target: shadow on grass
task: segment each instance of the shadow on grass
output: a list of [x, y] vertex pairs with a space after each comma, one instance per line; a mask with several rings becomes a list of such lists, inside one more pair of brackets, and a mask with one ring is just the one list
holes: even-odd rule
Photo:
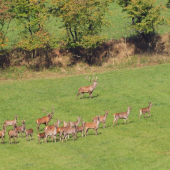
[[[80, 99], [86, 99], [90, 99], [90, 96], [86, 96], [84, 97], [83, 95], [83, 98], [80, 97]], [[94, 96], [93, 95], [91, 99], [94, 98], [98, 97], [99, 95], [98, 94]]]

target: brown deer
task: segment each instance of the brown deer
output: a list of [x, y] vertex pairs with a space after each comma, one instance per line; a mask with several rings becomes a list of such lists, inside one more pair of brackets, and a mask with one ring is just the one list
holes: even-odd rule
[[[104, 116], [100, 116], [99, 119], [100, 122], [103, 123], [103, 128], [105, 128], [105, 124], [107, 116], [109, 112], [110, 111], [105, 111], [105, 115]], [[92, 117], [92, 121], [95, 122], [97, 121], [97, 117], [96, 115], [93, 119]]]
[[[60, 135], [60, 142], [62, 137], [62, 136], [64, 133], [64, 129], [68, 128], [66, 127], [71, 127], [71, 121], [68, 122], [68, 123], [64, 121], [63, 120], [64, 124], [63, 127], [61, 127], [57, 128], [57, 133], [61, 134]], [[69, 134], [67, 136], [69, 139]]]
[[150, 116], [151, 118], [150, 111], [152, 105], [154, 105], [150, 102], [148, 102], [149, 104], [149, 106], [145, 108], [142, 108], [140, 109], [139, 120], [141, 115], [143, 112], [144, 118], [146, 118], [145, 115], [145, 113], [148, 113], [148, 118]]
[[[60, 129], [59, 124], [63, 122], [62, 121], [61, 122], [58, 118], [56, 123], [57, 125], [56, 124], [57, 128], [57, 130], [56, 130], [58, 134], [60, 131], [58, 129]], [[49, 128], [47, 129], [51, 129], [55, 128], [55, 125], [50, 125], [45, 127], [47, 128], [45, 129]], [[56, 135], [57, 135], [57, 134], [56, 133]]]
[[[14, 123], [13, 124], [13, 129], [15, 130], [10, 130], [8, 131], [9, 139], [9, 145], [11, 143], [12, 145], [12, 138], [14, 138], [14, 143], [18, 142], [17, 141], [17, 137], [18, 135], [17, 126], [16, 125], [18, 124]], [[11, 141], [11, 142], [10, 143], [10, 141]]]
[[67, 122], [63, 121], [63, 127], [65, 127], [70, 126], [70, 122]]
[[95, 131], [95, 135], [97, 135], [97, 130], [99, 126], [99, 122], [100, 124], [99, 119], [100, 116], [97, 116], [97, 121], [95, 122], [85, 123], [85, 137], [87, 133], [88, 136], [88, 130], [90, 129], [94, 129]]
[[25, 129], [25, 134], [27, 138], [27, 140], [29, 140], [29, 136], [30, 136], [32, 141], [33, 137], [33, 129], [27, 129], [29, 130]]
[[3, 142], [4, 145], [4, 140], [6, 129], [6, 125], [3, 125], [2, 123], [3, 130], [0, 131], [0, 137]]
[[77, 96], [77, 98], [79, 94], [80, 96], [80, 93], [83, 99], [83, 94], [85, 93], [89, 93], [91, 99], [92, 95], [92, 93], [94, 89], [95, 89], [97, 84], [99, 84], [97, 81], [97, 75], [96, 78], [93, 76], [93, 80], [89, 80], [91, 79], [87, 77], [85, 78], [91, 82], [93, 82], [93, 84], [89, 86], [81, 87], [79, 88]]
[[18, 115], [15, 115], [15, 119], [13, 120], [8, 120], [4, 121], [4, 125], [9, 126], [13, 126], [13, 124], [17, 124], [17, 119]]
[[54, 126], [47, 126], [45, 129], [45, 141], [47, 144], [47, 137], [50, 136], [52, 137], [52, 143], [54, 138], [56, 143], [57, 128], [57, 123], [54, 123]]
[[45, 138], [45, 132], [41, 133], [39, 133], [37, 134], [39, 143], [40, 145], [40, 141], [42, 138], [42, 144], [43, 142], [43, 138]]
[[70, 120], [70, 126], [72, 127], [76, 126], [76, 128], [79, 124], [81, 120], [81, 118], [79, 117], [76, 118], [79, 119], [75, 122], [71, 122]]
[[65, 127], [63, 132], [64, 134], [62, 139], [62, 143], [63, 142], [64, 137], [67, 143], [67, 138], [66, 140], [67, 135], [72, 134], [73, 138], [73, 142], [75, 140], [77, 132], [76, 127], [75, 125], [74, 128], [70, 127]]
[[85, 125], [85, 122], [81, 120], [82, 124], [82, 126], [76, 127], [77, 131], [77, 133], [80, 132], [82, 132], [82, 136], [83, 138], [83, 133]]
[[124, 119], [126, 125], [126, 121], [127, 119], [129, 124], [129, 120], [128, 117], [130, 113], [130, 110], [133, 109], [129, 106], [128, 105], [128, 110], [125, 112], [120, 113], [116, 113], [112, 116], [114, 116], [113, 125], [114, 127], [114, 123], [115, 121], [117, 125], [117, 120], [120, 119]]
[[17, 126], [18, 136], [19, 139], [19, 133], [21, 133], [22, 138], [23, 136], [23, 134], [25, 130], [25, 120], [21, 120], [22, 124], [23, 123], [21, 126]]
[[54, 109], [52, 106], [52, 113], [50, 114], [45, 112], [45, 111], [44, 107], [43, 110], [47, 115], [47, 116], [40, 118], [36, 120], [37, 126], [37, 132], [39, 130], [39, 126], [42, 124], [45, 124], [47, 127], [48, 123], [48, 121], [49, 123], [52, 118], [52, 116], [54, 113], [53, 109]]

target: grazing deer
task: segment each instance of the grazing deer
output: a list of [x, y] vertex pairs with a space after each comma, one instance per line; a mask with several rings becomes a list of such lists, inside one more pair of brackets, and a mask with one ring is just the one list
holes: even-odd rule
[[[105, 128], [105, 124], [107, 116], [109, 112], [110, 111], [105, 111], [105, 115], [104, 116], [100, 116], [99, 119], [100, 122], [103, 123], [103, 128]], [[97, 120], [97, 116], [91, 119], [93, 120], [91, 121], [96, 122]]]
[[95, 122], [85, 123], [85, 137], [87, 133], [88, 136], [88, 130], [90, 129], [94, 129], [95, 131], [96, 136], [97, 134], [97, 130], [99, 126], [99, 122], [100, 124], [99, 119], [100, 116], [97, 116], [97, 121]]
[[4, 125], [9, 126], [13, 126], [13, 124], [17, 124], [17, 119], [18, 115], [15, 115], [15, 119], [13, 120], [8, 120], [4, 121]]
[[74, 128], [70, 127], [65, 127], [63, 132], [64, 134], [62, 139], [62, 143], [63, 142], [64, 137], [67, 143], [67, 138], [66, 140], [67, 135], [72, 134], [73, 138], [73, 142], [75, 140], [77, 132], [76, 127], [75, 125]]
[[3, 142], [4, 145], [4, 140], [6, 129], [6, 125], [3, 125], [2, 123], [3, 130], [0, 131], [0, 137]]
[[23, 122], [22, 126], [17, 126], [18, 136], [19, 139], [19, 133], [21, 133], [22, 138], [23, 136], [23, 134], [25, 130], [25, 120], [21, 120], [22, 124]]
[[32, 141], [33, 137], [33, 129], [27, 129], [29, 130], [25, 129], [25, 134], [27, 138], [27, 140], [29, 140], [29, 136], [30, 136]]
[[45, 138], [45, 132], [37, 134], [39, 143], [40, 145], [40, 141], [42, 138], [42, 144], [43, 142], [43, 138]]
[[47, 144], [47, 137], [50, 136], [52, 137], [52, 143], [54, 138], [55, 138], [55, 142], [56, 142], [57, 128], [57, 123], [54, 123], [54, 126], [47, 126], [45, 129], [45, 141]]
[[[81, 120], [82, 124], [82, 126], [76, 127], [77, 133], [80, 132], [82, 132], [82, 136], [83, 138], [83, 133], [85, 125], [85, 122]], [[76, 134], [76, 136], [77, 136], [77, 135]]]
[[144, 118], [146, 118], [145, 115], [145, 113], [148, 113], [148, 118], [150, 116], [151, 118], [150, 111], [152, 105], [154, 105], [150, 102], [148, 102], [149, 104], [149, 106], [145, 108], [140, 109], [139, 120], [141, 115], [143, 112]]
[[[10, 130], [8, 131], [9, 139], [9, 145], [11, 143], [12, 145], [12, 138], [14, 138], [14, 143], [18, 142], [17, 141], [17, 137], [18, 135], [17, 126], [16, 125], [18, 124], [14, 123], [13, 124], [13, 129], [15, 130]], [[10, 141], [11, 141], [11, 142], [10, 143]]]
[[115, 121], [117, 125], [117, 120], [120, 119], [124, 119], [126, 125], [126, 121], [127, 119], [129, 124], [129, 120], [128, 117], [131, 109], [132, 109], [129, 105], [128, 107], [128, 110], [125, 112], [120, 113], [116, 113], [112, 116], [114, 116], [113, 125], [114, 127], [114, 123]]
[[93, 84], [89, 86], [81, 87], [79, 88], [77, 96], [77, 98], [79, 94], [80, 96], [80, 93], [83, 99], [83, 94], [85, 93], [89, 93], [91, 99], [92, 95], [92, 93], [94, 89], [95, 89], [97, 84], [99, 84], [97, 81], [97, 75], [96, 78], [93, 76], [93, 80], [89, 80], [91, 79], [87, 77], [85, 78], [91, 82], [93, 82]]
[[36, 120], [37, 126], [37, 132], [39, 130], [39, 126], [42, 124], [45, 124], [47, 126], [49, 121], [52, 119], [52, 115], [54, 114], [53, 108], [54, 109], [52, 106], [52, 113], [50, 114], [45, 112], [45, 111], [44, 107], [43, 110], [47, 115], [47, 116], [40, 118]]

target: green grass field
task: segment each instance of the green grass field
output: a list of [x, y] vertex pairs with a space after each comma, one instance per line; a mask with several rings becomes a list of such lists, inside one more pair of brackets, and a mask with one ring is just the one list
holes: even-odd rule
[[[34, 130], [33, 140], [27, 142], [24, 134], [23, 138], [18, 138], [16, 144], [9, 144], [8, 136], [8, 132], [12, 127], [7, 128], [5, 139], [5, 144], [0, 144], [0, 151], [1, 164], [0, 169], [19, 170], [37, 170], [42, 169], [46, 170], [61, 169], [132, 169], [154, 169], [169, 169], [170, 151], [169, 121], [170, 117], [170, 92], [169, 88], [170, 80], [170, 64], [156, 66], [130, 69], [116, 70], [97, 74], [99, 84], [93, 93], [93, 98], [89, 99], [89, 94], [84, 94], [84, 99], [76, 98], [79, 86], [89, 85], [89, 82], [85, 79], [85, 75], [71, 76], [57, 78], [30, 79], [28, 80], [9, 80], [0, 82], [0, 121], [1, 125], [5, 120], [10, 120], [14, 119], [14, 115], [18, 115], [18, 125], [21, 125], [21, 120], [26, 120], [26, 129], [33, 128]], [[51, 105], [55, 110], [53, 117], [49, 124], [53, 124], [58, 119], [68, 121], [76, 121], [78, 115], [86, 122], [91, 122], [92, 117], [96, 115], [104, 115], [104, 110], [110, 110], [106, 122], [106, 130], [101, 123], [98, 130], [98, 135], [96, 136], [94, 130], [89, 130], [89, 135], [82, 138], [79, 132], [77, 140], [73, 141], [72, 135], [67, 143], [59, 141], [53, 144], [49, 138], [48, 143], [38, 144], [36, 129], [36, 119], [45, 116], [42, 109], [44, 106], [47, 112], [51, 112]], [[133, 106], [129, 116], [129, 124], [125, 125], [123, 120], [118, 120], [118, 126], [113, 126], [113, 114], [117, 112], [123, 112], [127, 110], [127, 105]], [[148, 102], [152, 102], [151, 115], [153, 117], [144, 119], [143, 115], [139, 118], [139, 109], [148, 106]], [[46, 125], [40, 125], [41, 133]]]

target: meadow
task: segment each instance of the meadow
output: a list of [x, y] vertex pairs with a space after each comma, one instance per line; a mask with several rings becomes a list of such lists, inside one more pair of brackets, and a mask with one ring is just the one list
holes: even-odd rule
[[[170, 81], [170, 64], [157, 65], [157, 66], [138, 68], [129, 68], [104, 72], [95, 74], [98, 78], [98, 85], [93, 93], [93, 97], [91, 100], [88, 94], [84, 94], [84, 99], [76, 98], [79, 87], [91, 84], [85, 78], [86, 74], [58, 77], [33, 79], [13, 80], [0, 81], [0, 121], [1, 125], [5, 120], [10, 120], [14, 119], [14, 115], [18, 115], [18, 125], [21, 125], [21, 120], [26, 120], [26, 129], [33, 128], [34, 131], [33, 140], [26, 141], [25, 134], [23, 138], [19, 137], [16, 144], [9, 144], [8, 135], [8, 131], [13, 127], [7, 127], [5, 139], [5, 143], [0, 145], [0, 151], [1, 164], [0, 169], [21, 170], [35, 170], [71, 169], [146, 169], [169, 169], [170, 151], [169, 121], [170, 117], [169, 109], [170, 93], [169, 87]], [[58, 140], [53, 144], [49, 138], [48, 143], [44, 143], [39, 145], [36, 130], [36, 119], [45, 116], [43, 106], [48, 113], [52, 112], [51, 107], [53, 106], [55, 110], [53, 117], [49, 124], [52, 125], [58, 119], [68, 121], [76, 121], [78, 115], [84, 122], [90, 122], [95, 115], [104, 115], [104, 110], [110, 110], [106, 122], [106, 127], [104, 130], [102, 124], [99, 125], [97, 137], [94, 130], [89, 130], [89, 136], [81, 138], [81, 133], [78, 133], [78, 138], [73, 142], [72, 135], [67, 142], [62, 142]], [[123, 112], [127, 110], [127, 105], [132, 107], [129, 117], [129, 124], [125, 125], [123, 120], [118, 120], [118, 125], [113, 127], [113, 114], [117, 112]], [[148, 107], [148, 102], [152, 102], [151, 117], [144, 119], [143, 115], [139, 118], [139, 108]], [[40, 125], [41, 133], [46, 125]]]

